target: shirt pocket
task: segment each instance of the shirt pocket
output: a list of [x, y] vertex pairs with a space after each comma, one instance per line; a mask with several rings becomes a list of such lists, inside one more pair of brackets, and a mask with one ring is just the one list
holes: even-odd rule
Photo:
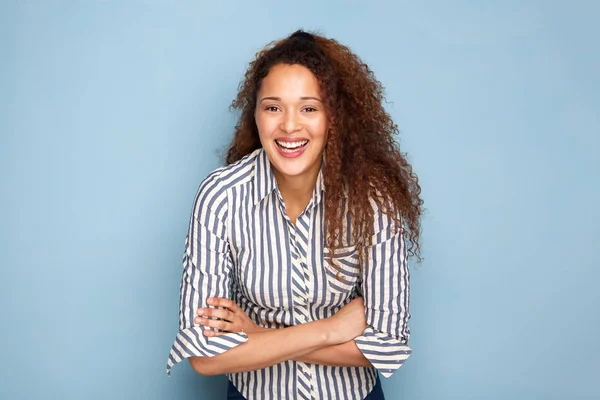
[[355, 246], [350, 246], [336, 249], [332, 257], [332, 261], [336, 264], [334, 265], [330, 262], [329, 257], [331, 253], [328, 248], [324, 248], [324, 253], [323, 264], [325, 268], [327, 282], [329, 290], [334, 293], [344, 293], [351, 292], [356, 286], [361, 274], [358, 252]]

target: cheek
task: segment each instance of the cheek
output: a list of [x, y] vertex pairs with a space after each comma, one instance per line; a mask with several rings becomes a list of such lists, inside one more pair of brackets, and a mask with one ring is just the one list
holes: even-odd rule
[[255, 122], [258, 132], [260, 138], [262, 139], [265, 135], [266, 130], [265, 125], [265, 120], [257, 116], [255, 118]]
[[327, 137], [328, 126], [326, 121], [320, 121], [320, 122], [314, 125], [313, 127], [313, 131], [316, 139], [326, 141]]
[[270, 136], [277, 125], [276, 121], [271, 118], [266, 118], [263, 116], [257, 115], [255, 117], [255, 121], [259, 134], [259, 136], [264, 137]]

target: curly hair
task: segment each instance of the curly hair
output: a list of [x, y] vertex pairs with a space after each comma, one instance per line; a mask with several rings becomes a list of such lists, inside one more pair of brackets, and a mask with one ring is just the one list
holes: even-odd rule
[[342, 214], [345, 209], [349, 212], [351, 237], [359, 249], [360, 258], [364, 256], [363, 245], [371, 244], [376, 206], [393, 219], [396, 232], [401, 228], [408, 240], [408, 254], [420, 260], [420, 238], [422, 206], [418, 178], [395, 142], [394, 136], [398, 134], [398, 128], [383, 106], [384, 97], [383, 86], [375, 77], [371, 69], [347, 47], [334, 40], [302, 31], [297, 31], [287, 38], [272, 42], [256, 54], [239, 86], [237, 97], [231, 104], [231, 109], [240, 112], [233, 140], [227, 152], [226, 163], [231, 164], [262, 146], [254, 116], [260, 84], [272, 67], [279, 64], [302, 65], [311, 71], [318, 80], [330, 127], [325, 145], [326, 155], [323, 170], [323, 176], [326, 193], [325, 200], [326, 245], [333, 251], [341, 246], [346, 216]]

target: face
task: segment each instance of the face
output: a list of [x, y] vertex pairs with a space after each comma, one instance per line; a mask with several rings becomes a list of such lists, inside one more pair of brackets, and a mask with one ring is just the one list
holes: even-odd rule
[[309, 180], [316, 178], [320, 168], [328, 127], [328, 121], [324, 105], [321, 98], [319, 85], [315, 76], [305, 66], [279, 64], [272, 67], [267, 76], [262, 80], [260, 90], [258, 94], [255, 118], [261, 143], [273, 167], [276, 178], [305, 178]]

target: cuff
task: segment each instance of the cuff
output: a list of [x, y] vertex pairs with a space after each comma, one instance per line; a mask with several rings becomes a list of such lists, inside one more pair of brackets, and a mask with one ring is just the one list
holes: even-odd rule
[[371, 363], [385, 378], [389, 378], [404, 362], [410, 355], [412, 351], [406, 343], [406, 340], [399, 340], [392, 336], [375, 330], [371, 327], [367, 327], [363, 334], [355, 339], [356, 345], [363, 354]]
[[166, 372], [170, 376], [171, 369], [174, 365], [189, 357], [195, 356], [212, 357], [223, 353], [248, 341], [248, 336], [244, 333], [229, 333], [215, 337], [207, 337], [202, 333], [203, 327], [196, 326], [179, 331], [169, 354]]

